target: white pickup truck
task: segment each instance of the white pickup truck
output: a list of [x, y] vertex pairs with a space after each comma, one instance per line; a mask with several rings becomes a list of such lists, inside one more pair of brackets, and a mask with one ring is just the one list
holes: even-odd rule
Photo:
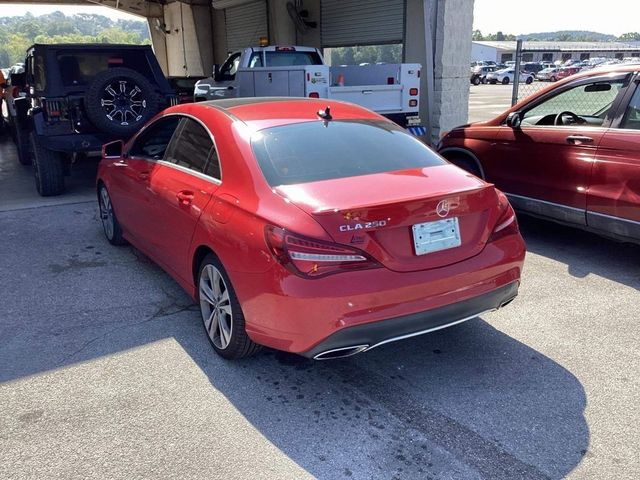
[[360, 105], [381, 114], [417, 135], [423, 135], [427, 132], [420, 124], [419, 112], [420, 76], [421, 65], [417, 64], [383, 64], [352, 66], [325, 66], [320, 50], [311, 47], [293, 46], [266, 46], [249, 48], [232, 53], [221, 66], [215, 66], [213, 77], [197, 81], [194, 91], [194, 101], [241, 97], [264, 96], [276, 96], [326, 98], [346, 101]]

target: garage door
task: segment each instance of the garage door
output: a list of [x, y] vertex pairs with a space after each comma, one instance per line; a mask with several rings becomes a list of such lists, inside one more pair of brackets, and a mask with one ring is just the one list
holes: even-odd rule
[[267, 4], [265, 0], [253, 2], [231, 7], [225, 9], [225, 19], [227, 31], [226, 37], [227, 41], [227, 50], [232, 51], [244, 48], [258, 45], [260, 37], [268, 37]]
[[371, 0], [364, 2], [357, 0], [322, 0], [321, 7], [321, 30], [323, 47], [332, 47], [362, 45], [370, 45], [399, 42], [403, 42], [404, 20], [404, 0]]

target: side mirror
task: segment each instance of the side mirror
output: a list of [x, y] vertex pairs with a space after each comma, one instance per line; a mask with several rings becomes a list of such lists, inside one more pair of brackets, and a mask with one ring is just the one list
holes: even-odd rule
[[506, 125], [514, 129], [520, 128], [522, 120], [522, 116], [521, 112], [515, 111], [517, 112], [511, 112], [508, 116], [506, 120]]
[[220, 68], [220, 64], [214, 64], [213, 69], [213, 77], [215, 81], [219, 81]]
[[117, 159], [122, 158], [123, 154], [124, 147], [124, 143], [122, 140], [118, 140], [102, 145], [102, 158], [107, 159]]

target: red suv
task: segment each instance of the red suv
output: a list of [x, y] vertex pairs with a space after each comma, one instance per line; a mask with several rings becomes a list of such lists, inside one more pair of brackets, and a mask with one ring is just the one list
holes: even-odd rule
[[458, 127], [444, 136], [439, 146], [440, 153], [453, 163], [493, 183], [507, 194], [513, 206], [520, 211], [587, 229], [623, 241], [640, 242], [640, 75], [636, 66], [617, 66], [611, 68], [590, 70], [559, 82], [524, 100], [493, 120]]

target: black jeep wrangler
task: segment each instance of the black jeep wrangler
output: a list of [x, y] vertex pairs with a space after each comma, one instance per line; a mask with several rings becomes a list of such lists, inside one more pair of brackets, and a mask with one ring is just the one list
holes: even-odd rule
[[44, 196], [61, 194], [64, 189], [64, 176], [69, 173], [71, 165], [80, 158], [99, 153], [103, 144], [118, 139], [126, 140], [162, 109], [177, 103], [177, 97], [163, 74], [150, 46], [89, 44], [37, 44], [28, 49], [22, 87], [27, 92], [25, 97], [15, 99], [15, 137], [20, 163], [33, 164], [37, 191]]

